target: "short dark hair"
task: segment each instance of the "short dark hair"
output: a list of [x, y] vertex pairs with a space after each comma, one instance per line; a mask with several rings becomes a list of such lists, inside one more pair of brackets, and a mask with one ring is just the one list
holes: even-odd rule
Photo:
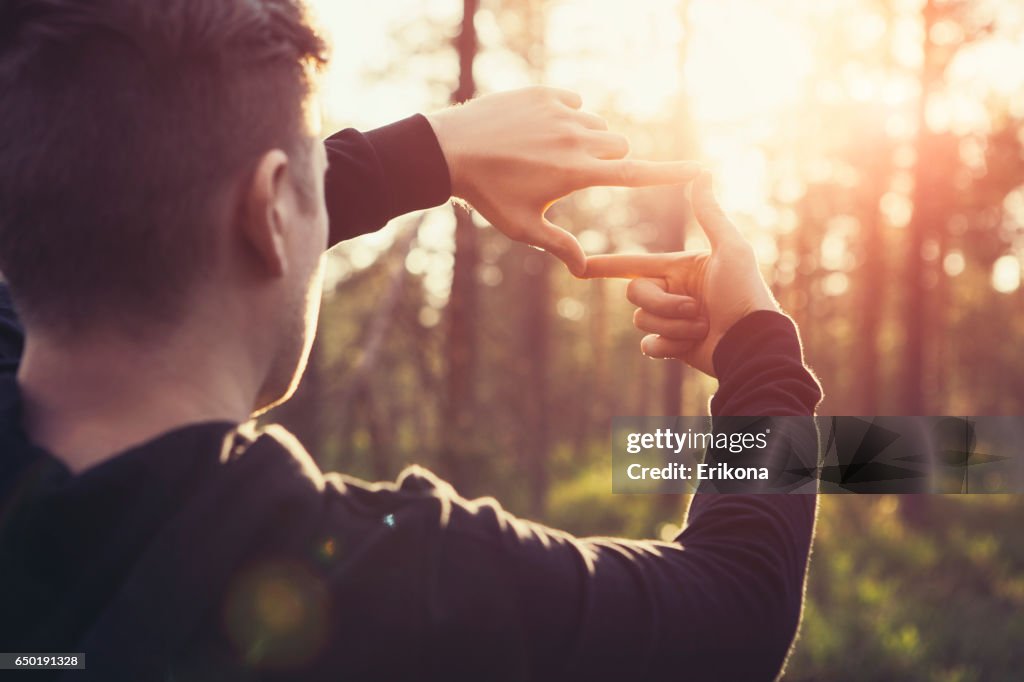
[[303, 106], [311, 89], [310, 72], [327, 62], [325, 43], [309, 23], [302, 0], [0, 0], [0, 271], [10, 283], [15, 301], [27, 322], [60, 332], [82, 329], [100, 315], [129, 313], [125, 328], [137, 323], [139, 313], [152, 320], [169, 320], [180, 314], [183, 298], [211, 258], [214, 199], [270, 149], [309, 146], [303, 131]]

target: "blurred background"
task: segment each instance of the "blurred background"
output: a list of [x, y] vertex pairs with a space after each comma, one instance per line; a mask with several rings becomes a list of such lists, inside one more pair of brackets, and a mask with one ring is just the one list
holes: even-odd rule
[[[534, 84], [562, 86], [582, 92], [586, 106], [631, 138], [635, 157], [698, 159], [712, 168], [722, 203], [755, 246], [770, 285], [801, 328], [809, 361], [823, 382], [825, 415], [1024, 414], [1024, 27], [1024, 4], [1016, 0], [390, 0], [383, 2], [316, 0], [312, 5], [335, 49], [323, 92], [328, 128], [371, 127], [487, 92]], [[449, 205], [395, 221], [383, 230], [332, 250], [317, 346], [297, 397], [269, 416], [294, 430], [324, 467], [374, 479], [392, 478], [408, 463], [424, 464], [452, 481], [465, 496], [494, 495], [513, 512], [577, 533], [669, 538], [676, 532], [687, 500], [677, 497], [611, 495], [609, 433], [611, 415], [705, 415], [714, 382], [678, 364], [642, 358], [621, 281], [576, 281], [552, 257], [509, 241], [464, 209]], [[1024, 676], [1024, 500], [1015, 496], [835, 496], [823, 499], [802, 634], [785, 679], [1010, 680]], [[549, 217], [576, 233], [588, 252], [663, 251], [704, 245], [680, 187], [633, 191], [594, 188], [555, 205]]]

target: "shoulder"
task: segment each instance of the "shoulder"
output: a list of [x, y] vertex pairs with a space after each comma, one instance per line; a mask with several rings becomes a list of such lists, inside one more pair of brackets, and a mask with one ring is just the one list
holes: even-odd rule
[[[339, 473], [324, 473], [294, 436], [281, 427], [269, 427], [256, 432], [231, 465], [258, 470], [263, 486], [259, 495], [264, 505], [276, 505], [291, 511], [270, 516], [267, 521], [277, 528], [287, 522], [292, 528], [286, 543], [296, 548], [327, 547], [333, 552], [330, 564], [351, 570], [357, 565], [370, 567], [380, 575], [406, 571], [460, 567], [455, 573], [466, 575], [466, 571], [484, 573], [518, 564], [551, 566], [552, 559], [563, 558], [576, 569], [581, 555], [580, 542], [568, 534], [514, 516], [492, 498], [467, 499], [458, 494], [451, 484], [422, 466], [408, 466], [393, 481], [371, 482]], [[243, 473], [238, 479], [248, 483], [250, 476]]]
[[336, 548], [370, 544], [387, 545], [413, 531], [417, 536], [416, 542], [404, 545], [407, 551], [422, 549], [424, 539], [433, 538], [447, 526], [453, 504], [458, 505], [461, 500], [450, 485], [428, 470], [417, 466], [406, 468], [395, 481], [371, 482], [344, 474], [324, 472], [295, 436], [282, 427], [275, 425], [258, 428], [247, 425], [238, 430], [232, 442], [226, 442], [221, 455], [221, 474], [233, 493], [254, 496], [262, 506], [272, 505], [288, 510], [266, 519], [277, 528], [285, 524], [293, 527], [289, 539], [305, 537], [318, 546], [323, 543]]

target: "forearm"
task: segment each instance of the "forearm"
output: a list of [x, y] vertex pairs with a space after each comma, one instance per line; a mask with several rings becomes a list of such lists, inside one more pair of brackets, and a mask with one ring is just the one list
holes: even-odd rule
[[451, 194], [451, 186], [447, 164], [436, 137], [426, 117], [415, 115], [384, 127], [363, 133], [352, 129], [341, 130], [325, 141], [329, 164], [325, 182], [326, 201], [330, 223], [329, 246], [378, 229], [394, 218], [413, 211], [437, 206], [447, 201]]
[[[731, 504], [732, 515], [710, 515], [699, 524], [704, 531], [671, 543], [604, 538], [578, 539], [510, 516], [490, 501], [450, 505], [437, 582], [443, 591], [432, 595], [429, 603], [450, 605], [444, 615], [444, 631], [462, 646], [469, 638], [482, 637], [494, 647], [493, 634], [500, 631], [505, 646], [517, 647], [514, 660], [530, 667], [536, 679], [644, 680], [709, 679], [766, 680], [777, 673], [790, 644], [799, 610], [802, 575], [795, 581], [780, 580], [779, 564], [806, 557], [806, 539], [779, 536], [799, 524], [778, 521], [760, 509]], [[779, 548], [769, 553], [760, 549], [760, 536]]]
[[[741, 625], [739, 632], [747, 635], [745, 646], [757, 654], [765, 667], [780, 669], [798, 627], [817, 506], [816, 494], [718, 494], [697, 492], [690, 508], [687, 527], [677, 540], [690, 550], [709, 554], [723, 574], [732, 576], [735, 599], [753, 614], [773, 622], [771, 628], [750, 629]], [[786, 417], [785, 421], [770, 424], [773, 431], [765, 455], [772, 490], [785, 490], [784, 469], [803, 467], [814, 469], [818, 455], [818, 435], [812, 416], [821, 396], [820, 386], [804, 364], [796, 326], [785, 316], [775, 312], [761, 311], [746, 316], [726, 333], [714, 354], [715, 369], [721, 384], [711, 404], [716, 430], [744, 429], [743, 420], [729, 421], [736, 417]], [[731, 454], [714, 451], [716, 461], [730, 461]]]

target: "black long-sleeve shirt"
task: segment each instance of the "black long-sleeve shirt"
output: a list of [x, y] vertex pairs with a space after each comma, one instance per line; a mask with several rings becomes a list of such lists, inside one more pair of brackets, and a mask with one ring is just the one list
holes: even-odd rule
[[416, 115], [392, 124], [364, 133], [351, 129], [340, 131], [325, 141], [329, 166], [325, 179], [326, 199], [330, 223], [330, 245], [377, 230], [393, 218], [420, 209], [436, 206], [448, 200], [451, 193], [450, 178], [447, 165], [437, 139], [427, 119], [421, 115]]
[[[779, 671], [798, 623], [816, 505], [814, 495], [695, 495], [686, 528], [673, 543], [577, 537], [511, 516], [492, 499], [468, 501], [423, 468], [408, 468], [395, 483], [371, 483], [320, 471], [298, 442], [279, 427], [256, 432], [251, 424], [207, 423], [176, 429], [75, 476], [53, 456], [30, 443], [22, 431], [16, 370], [23, 340], [14, 310], [0, 290], [0, 652], [85, 652], [88, 670], [69, 674], [69, 679], [126, 680], [547, 680], [770, 679]], [[398, 213], [444, 201], [449, 189], [443, 157], [424, 119], [416, 118], [366, 136], [347, 130], [328, 141], [331, 165], [328, 187], [333, 242], [377, 227]], [[821, 394], [804, 366], [795, 326], [781, 314], [757, 312], [733, 326], [713, 357], [721, 385], [711, 405], [715, 415], [811, 415]]]

